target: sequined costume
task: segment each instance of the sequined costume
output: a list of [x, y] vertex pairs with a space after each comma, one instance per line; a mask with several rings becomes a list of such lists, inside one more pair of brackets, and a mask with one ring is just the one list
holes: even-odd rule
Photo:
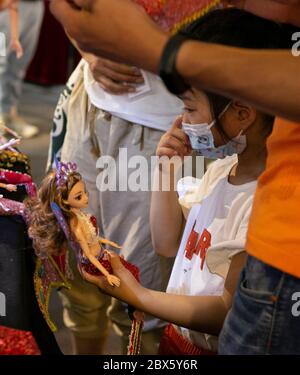
[[0, 355], [40, 355], [41, 353], [35, 340], [31, 332], [4, 327], [0, 325]]

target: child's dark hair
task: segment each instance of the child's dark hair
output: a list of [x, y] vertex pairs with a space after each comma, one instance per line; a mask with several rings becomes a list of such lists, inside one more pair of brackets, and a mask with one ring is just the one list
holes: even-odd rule
[[[213, 11], [202, 17], [185, 28], [181, 33], [192, 39], [205, 42], [219, 44], [233, 47], [255, 49], [291, 49], [293, 42], [291, 36], [297, 29], [290, 25], [282, 24], [267, 20], [240, 9], [232, 8]], [[211, 93], [206, 93], [209, 99], [213, 114], [216, 120], [221, 113], [231, 100], [225, 97]], [[274, 116], [263, 114], [267, 135], [272, 131], [274, 120]], [[217, 120], [217, 125], [224, 137], [228, 138]]]

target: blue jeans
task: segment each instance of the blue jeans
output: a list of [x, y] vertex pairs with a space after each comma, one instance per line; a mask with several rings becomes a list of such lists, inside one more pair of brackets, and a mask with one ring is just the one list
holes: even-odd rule
[[254, 258], [249, 256], [246, 267], [243, 270], [232, 308], [225, 321], [224, 326], [219, 339], [219, 354], [229, 355], [234, 354], [240, 355], [287, 354], [300, 355], [300, 279], [280, 271]]

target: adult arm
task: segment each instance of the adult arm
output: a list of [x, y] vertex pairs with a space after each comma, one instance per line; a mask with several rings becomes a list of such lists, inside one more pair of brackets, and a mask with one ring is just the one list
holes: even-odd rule
[[[281, 116], [300, 122], [300, 60], [288, 51], [252, 51], [196, 42], [187, 42], [182, 47], [179, 53], [177, 64], [178, 70], [183, 77], [196, 88], [209, 90], [223, 95], [248, 101], [252, 105], [270, 114]], [[52, 0], [52, 9], [57, 18], [63, 23], [71, 37], [75, 39], [81, 49], [95, 54], [125, 62], [153, 72], [157, 73], [161, 54], [168, 39], [168, 35], [163, 33], [145, 13], [142, 9], [128, 0], [73, 0], [82, 9], [77, 9], [65, 0]], [[299, 5], [299, 0], [280, 0], [294, 5], [294, 12], [283, 12], [282, 20], [296, 23], [295, 15]], [[254, 0], [247, 0], [245, 6], [257, 14], [264, 14], [267, 5], [278, 1], [260, 0], [260, 6], [248, 7]], [[275, 11], [274, 17], [277, 21], [280, 14]]]

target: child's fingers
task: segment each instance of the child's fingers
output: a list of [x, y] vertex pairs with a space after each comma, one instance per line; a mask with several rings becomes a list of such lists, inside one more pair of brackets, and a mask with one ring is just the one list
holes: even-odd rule
[[188, 135], [181, 129], [175, 128], [177, 129], [173, 129], [171, 133], [173, 136], [186, 145], [190, 143]]
[[186, 146], [184, 144], [174, 137], [171, 137], [166, 140], [166, 142], [161, 146], [170, 148], [176, 151], [177, 155], [183, 156], [186, 154], [187, 150]]
[[124, 268], [123, 264], [122, 264], [119, 256], [114, 252], [106, 250], [107, 255], [108, 254], [110, 261], [112, 267], [114, 272], [122, 269], [123, 268]]
[[175, 129], [181, 129], [182, 127], [183, 116], [181, 115], [177, 117], [173, 123], [171, 128], [172, 130]]
[[98, 284], [99, 280], [101, 276], [95, 276], [90, 274], [85, 271], [80, 267], [78, 267], [79, 269], [79, 271], [83, 278], [87, 281], [91, 283], [99, 285]]
[[159, 157], [161, 157], [165, 156], [169, 158], [171, 158], [175, 156], [178, 156], [178, 154], [176, 150], [166, 147], [162, 147], [164, 146], [157, 148], [157, 153], [155, 154]]

